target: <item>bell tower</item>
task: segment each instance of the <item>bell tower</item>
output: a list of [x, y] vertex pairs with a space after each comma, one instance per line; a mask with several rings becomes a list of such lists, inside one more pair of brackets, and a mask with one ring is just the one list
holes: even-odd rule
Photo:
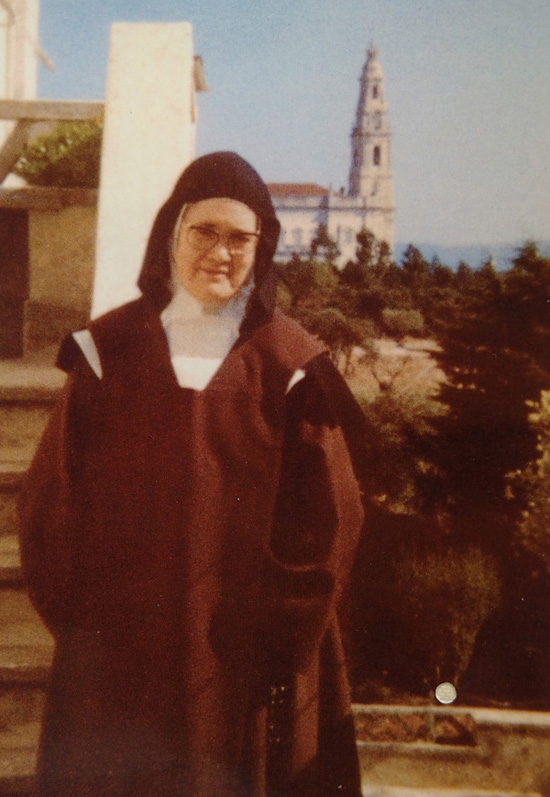
[[[357, 198], [361, 197], [368, 207], [371, 223], [367, 226], [380, 238], [384, 238], [391, 246], [393, 242], [393, 188], [390, 157], [391, 133], [384, 93], [384, 79], [376, 48], [370, 45], [360, 81], [360, 90], [354, 127], [351, 135], [352, 147], [352, 157], [349, 181], [349, 196]], [[375, 219], [377, 213], [381, 218]]]

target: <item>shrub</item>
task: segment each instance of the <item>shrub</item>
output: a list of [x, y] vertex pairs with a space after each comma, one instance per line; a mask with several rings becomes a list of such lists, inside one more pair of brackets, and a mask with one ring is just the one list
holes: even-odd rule
[[102, 129], [101, 122], [93, 120], [59, 123], [51, 134], [38, 137], [35, 141], [25, 146], [13, 171], [31, 184], [45, 186], [98, 188]]
[[382, 322], [385, 332], [389, 335], [398, 338], [402, 338], [407, 335], [416, 336], [423, 334], [424, 330], [424, 320], [421, 312], [417, 310], [413, 310], [393, 309], [387, 308], [382, 311]]

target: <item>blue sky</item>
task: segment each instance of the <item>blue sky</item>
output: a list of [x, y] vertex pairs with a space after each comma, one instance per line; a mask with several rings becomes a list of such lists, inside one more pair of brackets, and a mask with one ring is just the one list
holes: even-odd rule
[[110, 25], [116, 21], [189, 21], [193, 24], [195, 51], [203, 57], [210, 93], [199, 95], [198, 155], [215, 149], [234, 149], [251, 161], [266, 181], [309, 181], [336, 188], [347, 184], [350, 155], [350, 136], [358, 95], [358, 82], [369, 42], [376, 42], [385, 76], [386, 92], [393, 134], [392, 155], [396, 209], [396, 240], [449, 245], [508, 243], [527, 239], [550, 241], [550, 3], [546, 0], [338, 0], [120, 0], [41, 0], [40, 44], [57, 67], [54, 74], [40, 66], [39, 91], [43, 98], [103, 99]]

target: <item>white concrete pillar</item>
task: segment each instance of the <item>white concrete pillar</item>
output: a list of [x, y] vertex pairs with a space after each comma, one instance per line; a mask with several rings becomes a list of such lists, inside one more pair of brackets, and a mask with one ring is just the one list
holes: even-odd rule
[[[0, 99], [35, 99], [37, 95], [37, 59], [39, 8], [39, 0], [8, 0], [0, 3]], [[0, 122], [0, 147], [14, 126], [12, 122]]]
[[194, 156], [195, 138], [195, 87], [193, 71], [192, 29], [190, 23], [116, 23], [111, 30], [100, 181], [95, 274], [92, 307], [92, 318], [139, 296], [137, 281], [147, 240], [156, 213], [171, 191], [179, 174]]
[[10, 4], [15, 14], [15, 24], [13, 30], [13, 41], [14, 55], [12, 66], [12, 97], [19, 99], [34, 99], [37, 95], [37, 76], [39, 33], [39, 0], [11, 0]]
[[10, 62], [10, 47], [11, 41], [10, 30], [13, 24], [13, 18], [8, 9], [0, 5], [0, 98], [9, 98], [9, 76], [10, 70], [9, 66]]

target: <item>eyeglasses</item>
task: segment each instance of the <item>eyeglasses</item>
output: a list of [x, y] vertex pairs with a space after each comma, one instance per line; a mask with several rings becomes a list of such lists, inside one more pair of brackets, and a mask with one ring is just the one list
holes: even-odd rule
[[253, 233], [238, 231], [232, 232], [225, 236], [219, 233], [214, 228], [203, 226], [187, 225], [186, 230], [186, 239], [189, 245], [194, 248], [201, 251], [207, 251], [214, 248], [222, 241], [230, 254], [234, 256], [242, 256], [254, 253], [259, 237], [259, 233]]

